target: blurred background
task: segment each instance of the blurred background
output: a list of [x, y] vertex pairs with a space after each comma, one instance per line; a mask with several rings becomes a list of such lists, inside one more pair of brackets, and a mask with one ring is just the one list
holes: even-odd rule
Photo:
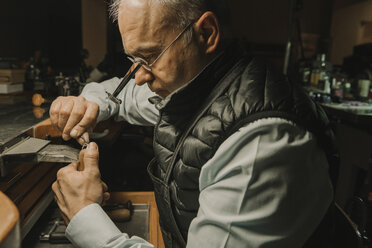
[[[335, 132], [340, 151], [340, 167], [335, 176], [338, 180], [335, 189], [335, 200], [351, 218], [364, 240], [364, 247], [372, 247], [367, 237], [372, 237], [372, 61], [372, 0], [273, 0], [247, 1], [229, 0], [234, 34], [253, 55], [265, 58], [292, 81], [305, 88], [309, 95], [325, 108]], [[51, 102], [58, 96], [78, 95], [88, 82], [99, 82], [114, 77], [122, 77], [131, 65], [124, 55], [117, 24], [108, 19], [107, 0], [1, 0], [0, 5], [0, 156], [6, 144], [13, 140], [26, 130], [49, 117], [48, 113]], [[133, 126], [126, 123], [117, 123], [111, 120], [97, 127], [96, 131], [101, 153], [100, 165], [103, 179], [113, 191], [141, 191], [154, 190], [145, 169], [152, 156], [152, 128]], [[5, 178], [0, 178], [0, 191], [5, 189]], [[72, 147], [77, 144], [70, 141]], [[110, 130], [108, 137], [105, 130]]]

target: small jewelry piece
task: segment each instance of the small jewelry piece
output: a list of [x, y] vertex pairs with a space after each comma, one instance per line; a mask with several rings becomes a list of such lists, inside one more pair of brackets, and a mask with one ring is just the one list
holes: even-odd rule
[[79, 139], [80, 139], [84, 142], [81, 149], [84, 150], [82, 149], [86, 149], [89, 143], [87, 143], [83, 136], [80, 136]]
[[88, 143], [84, 143], [81, 149], [83, 150], [87, 148], [88, 147]]

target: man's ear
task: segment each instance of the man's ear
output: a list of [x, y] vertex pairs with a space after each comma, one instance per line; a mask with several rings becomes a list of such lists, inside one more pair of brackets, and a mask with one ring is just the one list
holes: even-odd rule
[[195, 29], [198, 36], [199, 41], [201, 41], [204, 45], [205, 49], [205, 53], [208, 54], [212, 53], [216, 51], [219, 44], [220, 38], [220, 29], [218, 20], [216, 16], [213, 12], [208, 11], [203, 14], [195, 24]]

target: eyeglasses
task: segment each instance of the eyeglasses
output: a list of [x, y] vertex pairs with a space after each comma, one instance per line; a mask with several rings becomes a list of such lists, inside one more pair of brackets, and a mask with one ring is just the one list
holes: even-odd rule
[[126, 57], [134, 64], [138, 64], [142, 65], [142, 67], [148, 71], [152, 72], [152, 67], [159, 59], [174, 43], [185, 33], [188, 28], [192, 26], [193, 22], [192, 22], [186, 26], [171, 43], [165, 48], [151, 64], [146, 61], [145, 59], [138, 57], [133, 58], [129, 56]]
[[119, 99], [117, 97], [122, 90], [130, 80], [134, 77], [136, 72], [142, 67], [148, 71], [152, 72], [152, 67], [156, 61], [158, 61], [161, 56], [172, 46], [193, 23], [192, 21], [191, 23], [187, 25], [177, 37], [164, 49], [154, 61], [150, 64], [145, 60], [139, 57], [131, 58], [133, 57], [128, 56], [128, 59], [134, 63], [132, 64], [137, 64], [133, 70], [132, 67], [131, 67], [118, 86], [112, 94], [106, 91], [108, 98], [117, 104], [120, 105], [122, 101]]

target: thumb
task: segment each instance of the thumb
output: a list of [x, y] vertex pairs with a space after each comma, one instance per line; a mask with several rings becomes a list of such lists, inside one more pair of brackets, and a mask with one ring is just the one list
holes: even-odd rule
[[79, 160], [77, 170], [79, 171], [83, 171], [84, 169], [84, 159], [85, 149], [82, 149], [79, 154]]
[[84, 154], [84, 160], [83, 158], [84, 166], [84, 170], [99, 170], [98, 167], [99, 157], [99, 153], [97, 144], [93, 142], [91, 142], [85, 150], [83, 156]]
[[72, 163], [67, 166], [73, 167], [71, 168], [75, 171], [79, 170], [78, 169], [78, 165], [79, 167], [78, 163]]

